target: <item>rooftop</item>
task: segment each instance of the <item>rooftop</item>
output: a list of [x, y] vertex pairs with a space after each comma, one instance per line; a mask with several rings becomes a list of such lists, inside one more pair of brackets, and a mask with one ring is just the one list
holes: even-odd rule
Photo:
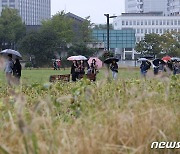
[[163, 12], [149, 12], [147, 13], [122, 13], [122, 16], [164, 16]]

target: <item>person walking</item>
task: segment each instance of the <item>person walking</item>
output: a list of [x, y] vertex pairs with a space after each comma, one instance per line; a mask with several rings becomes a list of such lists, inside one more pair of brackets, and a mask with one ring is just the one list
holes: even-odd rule
[[114, 80], [115, 79], [117, 78], [118, 70], [118, 63], [117, 65], [116, 61], [113, 60], [111, 64], [110, 63], [110, 68], [112, 72], [112, 76]]
[[77, 76], [77, 70], [78, 68], [77, 61], [74, 60], [72, 65], [71, 68], [72, 81], [74, 81], [75, 83]]
[[12, 75], [13, 71], [14, 63], [12, 59], [12, 54], [10, 54], [9, 53], [8, 58], [6, 62], [5, 69], [4, 70], [6, 75], [6, 79], [8, 83], [8, 85], [12, 86], [11, 85], [12, 79]]
[[55, 60], [53, 63], [53, 66], [54, 70], [57, 70], [57, 64]]
[[13, 75], [16, 79], [17, 84], [20, 84], [20, 80], [22, 67], [19, 61], [19, 59], [16, 59], [15, 64], [14, 62]]
[[147, 72], [151, 65], [151, 63], [147, 61], [142, 61], [141, 65], [140, 66], [141, 75], [144, 77], [146, 77]]
[[96, 61], [97, 60], [93, 59], [91, 65], [90, 64], [90, 69], [92, 74], [96, 74], [97, 72], [97, 68]]

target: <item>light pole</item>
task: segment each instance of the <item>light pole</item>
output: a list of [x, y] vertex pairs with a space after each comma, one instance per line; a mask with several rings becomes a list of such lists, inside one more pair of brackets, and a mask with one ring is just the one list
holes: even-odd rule
[[105, 14], [103, 15], [107, 17], [107, 51], [109, 51], [109, 18], [114, 18], [118, 16], [109, 16], [109, 14]]

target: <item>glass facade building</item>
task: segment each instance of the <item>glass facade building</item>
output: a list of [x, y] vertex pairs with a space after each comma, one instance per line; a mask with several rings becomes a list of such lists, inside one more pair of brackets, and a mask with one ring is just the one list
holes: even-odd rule
[[[134, 48], [135, 44], [135, 31], [132, 29], [124, 29], [122, 30], [110, 30], [109, 33], [109, 47], [112, 49], [118, 48], [123, 49], [130, 49], [132, 50]], [[94, 41], [101, 42], [103, 42], [104, 43], [106, 48], [107, 48], [107, 30], [103, 29], [105, 30], [93, 30], [92, 34]]]

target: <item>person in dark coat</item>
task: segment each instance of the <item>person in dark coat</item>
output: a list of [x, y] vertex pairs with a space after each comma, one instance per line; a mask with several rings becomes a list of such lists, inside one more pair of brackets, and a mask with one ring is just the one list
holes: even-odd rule
[[117, 78], [118, 68], [118, 63], [117, 65], [116, 61], [112, 61], [111, 65], [110, 63], [110, 68], [112, 72], [113, 79], [116, 79]]
[[141, 66], [140, 64], [141, 75], [144, 77], [146, 77], [147, 72], [151, 65], [151, 63], [147, 61], [142, 61]]
[[19, 61], [19, 59], [16, 59], [15, 64], [14, 62], [13, 72], [13, 76], [16, 78], [18, 83], [19, 83], [20, 80], [22, 67]]
[[77, 70], [78, 68], [77, 61], [73, 61], [73, 63], [71, 67], [72, 81], [76, 81], [77, 75]]

